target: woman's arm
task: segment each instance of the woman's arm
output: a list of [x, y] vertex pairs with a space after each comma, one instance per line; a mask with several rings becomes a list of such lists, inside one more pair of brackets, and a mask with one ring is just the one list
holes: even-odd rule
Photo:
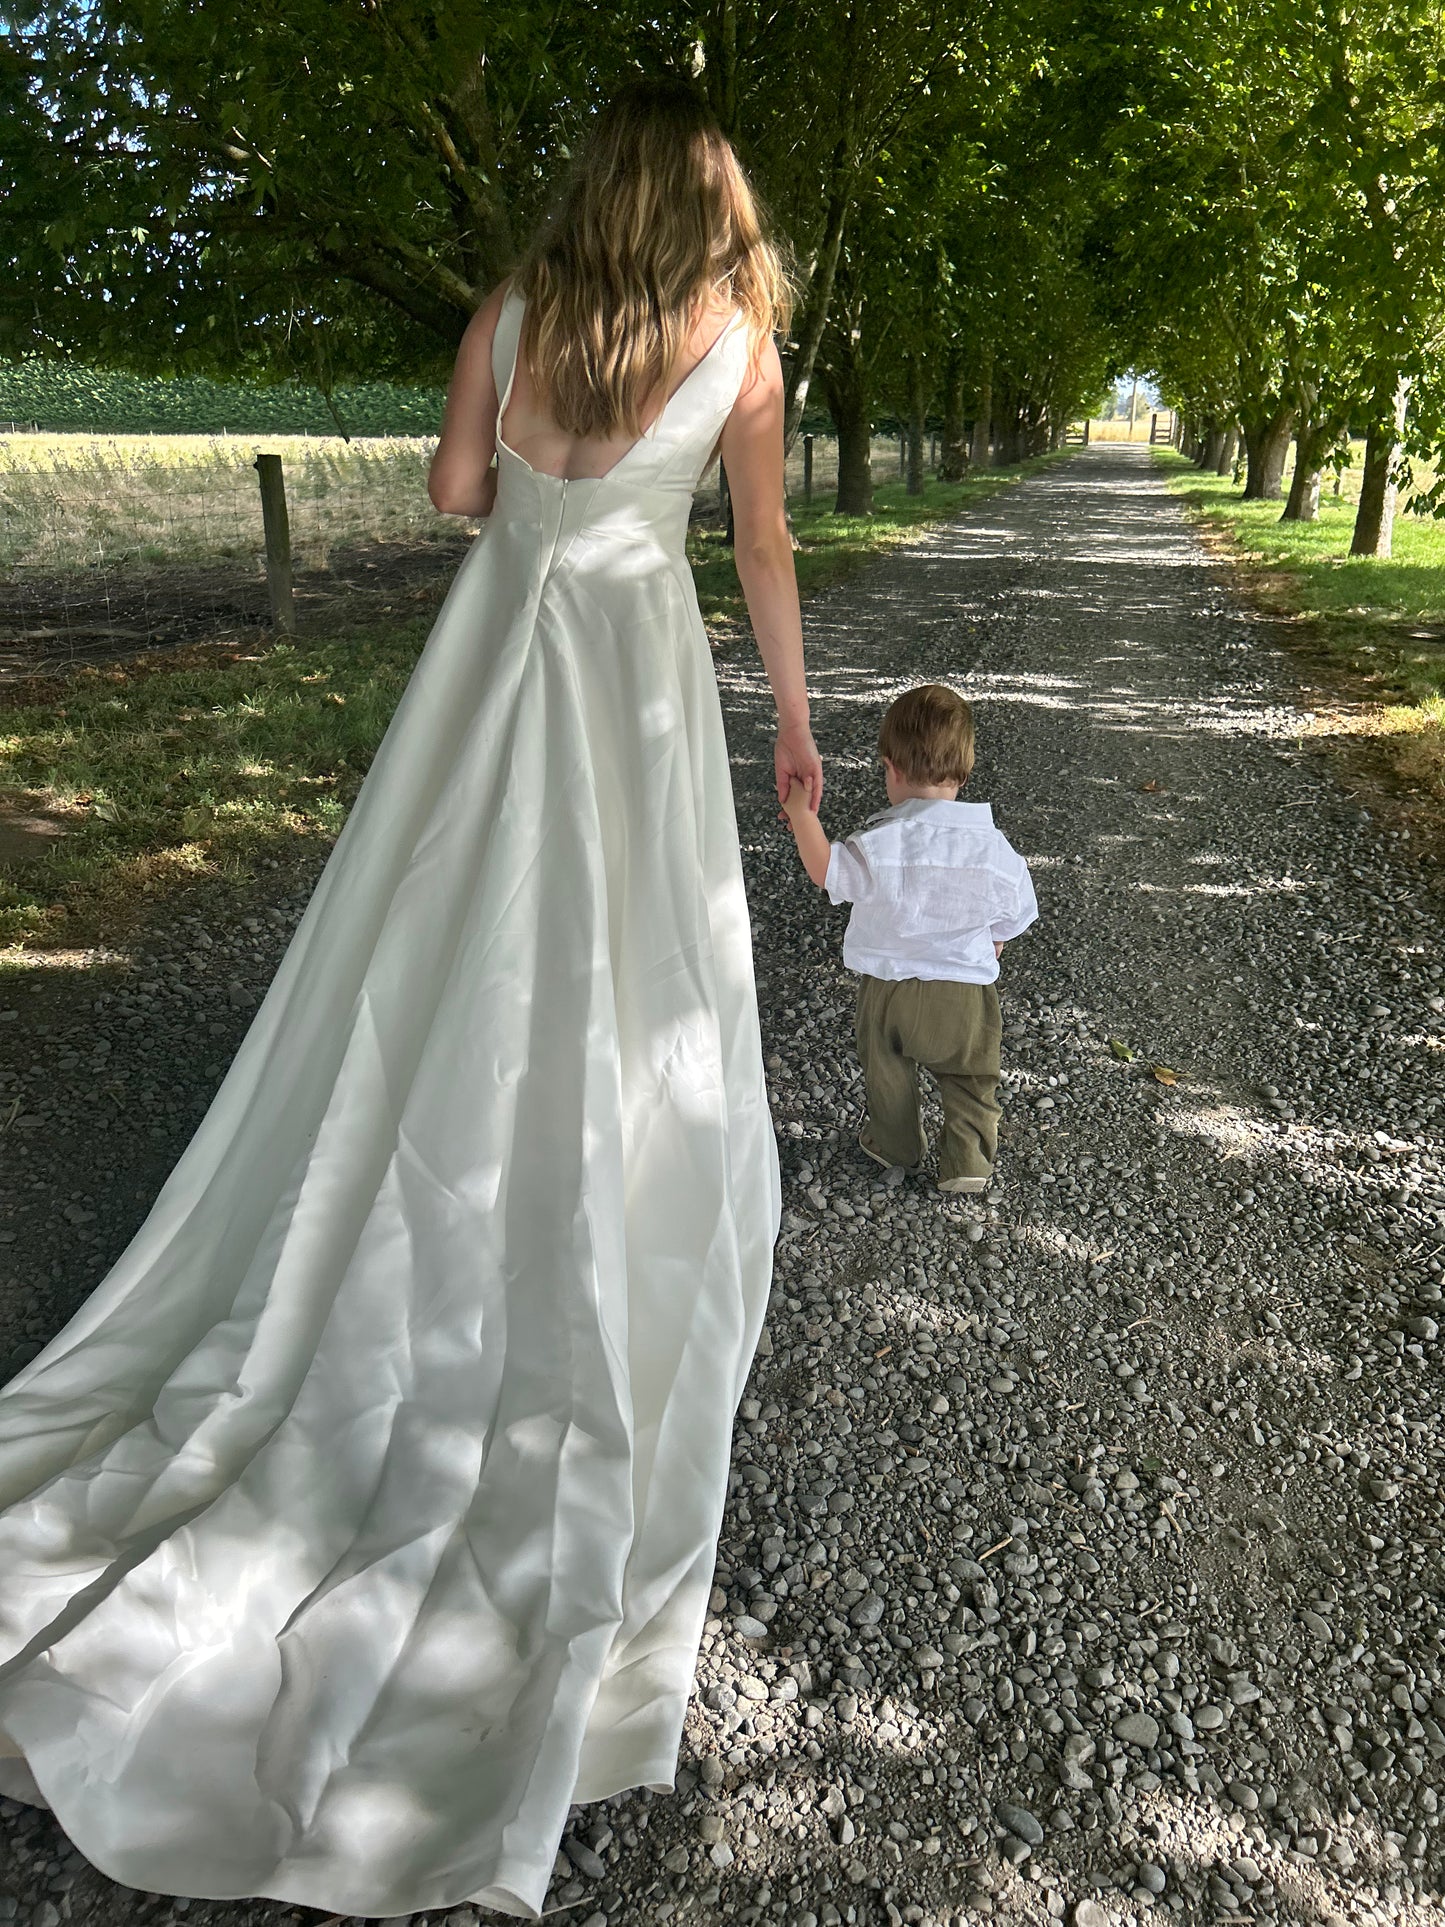
[[497, 480], [494, 462], [498, 398], [492, 370], [492, 341], [508, 284], [504, 281], [489, 295], [467, 325], [460, 344], [448, 390], [439, 439], [428, 473], [428, 494], [434, 506], [442, 513], [473, 517], [488, 516], [494, 504]]
[[784, 509], [783, 462], [784, 384], [777, 347], [770, 340], [743, 386], [722, 433], [721, 451], [733, 503], [736, 565], [760, 653], [776, 703], [779, 722], [775, 764], [779, 804], [786, 802], [793, 779], [807, 787], [809, 807], [816, 812], [822, 791], [822, 768], [810, 731], [800, 614], [791, 540]]

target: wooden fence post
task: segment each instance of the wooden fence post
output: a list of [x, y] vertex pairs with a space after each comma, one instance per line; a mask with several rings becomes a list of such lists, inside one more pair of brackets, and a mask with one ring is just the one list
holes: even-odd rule
[[811, 503], [813, 491], [813, 464], [814, 442], [812, 434], [804, 434], [803, 439], [803, 497], [805, 505]]
[[263, 518], [268, 592], [272, 627], [284, 636], [296, 633], [289, 528], [281, 458], [274, 454], [258, 454], [254, 464], [259, 476]]

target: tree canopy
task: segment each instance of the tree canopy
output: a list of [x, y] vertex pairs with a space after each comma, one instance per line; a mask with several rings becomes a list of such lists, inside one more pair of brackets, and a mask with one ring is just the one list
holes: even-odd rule
[[194, 7], [177, 0], [9, 0], [0, 11], [0, 156], [8, 272], [0, 289], [0, 353], [67, 355], [114, 368], [309, 379], [443, 380], [466, 319], [515, 258], [597, 103], [638, 72], [693, 74], [741, 151], [795, 260], [800, 300], [788, 344], [789, 434], [822, 399], [845, 440], [843, 494], [866, 507], [867, 424], [887, 414], [920, 446], [925, 424], [942, 424], [947, 469], [991, 449], [1005, 459], [1045, 446], [1127, 365], [1152, 373], [1212, 460], [1234, 426], [1244, 435], [1250, 493], [1276, 494], [1290, 437], [1299, 453], [1288, 512], [1310, 513], [1310, 484], [1352, 433], [1366, 435], [1382, 492], [1403, 474], [1401, 448], [1437, 456], [1445, 439], [1445, 93], [1445, 12], [1428, 0], [1195, 0], [1185, 9], [1121, 0], [724, 0], [695, 5], [560, 6], [527, 0], [258, 0], [249, 9]]

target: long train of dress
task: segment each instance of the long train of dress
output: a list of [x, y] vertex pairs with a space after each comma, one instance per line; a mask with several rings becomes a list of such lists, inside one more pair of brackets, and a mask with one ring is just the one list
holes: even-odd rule
[[[207, 1897], [259, 1895], [366, 1916], [478, 1901], [528, 1915], [540, 1909], [569, 1805], [633, 1785], [670, 1787], [711, 1578], [734, 1414], [764, 1316], [779, 1204], [729, 768], [716, 686], [683, 548], [690, 498], [743, 379], [745, 332], [735, 321], [678, 390], [653, 428], [601, 480], [563, 483], [501, 447], [497, 507], [463, 561], [364, 787], [268, 993], [207, 1115], [130, 1247], [72, 1321], [0, 1396], [0, 1790], [49, 1804], [87, 1857], [128, 1886]], [[522, 311], [506, 300], [493, 353], [505, 407]]]

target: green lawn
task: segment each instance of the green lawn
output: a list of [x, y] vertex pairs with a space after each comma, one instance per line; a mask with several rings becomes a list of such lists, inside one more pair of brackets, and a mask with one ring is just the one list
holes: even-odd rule
[[1318, 620], [1330, 649], [1398, 692], [1418, 700], [1445, 692], [1445, 522], [1397, 514], [1390, 561], [1348, 556], [1355, 515], [1355, 503], [1323, 494], [1317, 522], [1281, 522], [1281, 502], [1245, 502], [1229, 478], [1202, 474], [1174, 450], [1155, 450], [1155, 459], [1165, 468], [1170, 487], [1208, 524], [1226, 533], [1238, 554], [1270, 571], [1271, 584], [1294, 611]]
[[1281, 522], [1282, 502], [1246, 502], [1230, 479], [1200, 472], [1174, 450], [1154, 450], [1169, 485], [1198, 520], [1224, 538], [1231, 553], [1246, 566], [1261, 601], [1275, 612], [1301, 618], [1330, 661], [1360, 680], [1376, 702], [1364, 726], [1353, 731], [1389, 739], [1391, 760], [1407, 781], [1445, 800], [1445, 521], [1396, 514], [1391, 560], [1349, 556], [1355, 511], [1349, 488], [1339, 500], [1326, 491], [1315, 523]]
[[0, 944], [68, 944], [122, 931], [147, 902], [200, 874], [243, 876], [305, 839], [335, 836], [424, 641], [425, 623], [416, 622], [357, 638], [277, 645], [248, 658], [193, 651], [177, 663], [83, 668], [51, 688], [13, 689], [0, 709], [0, 801], [56, 817], [67, 832], [41, 854], [0, 872]]
[[[69, 946], [118, 935], [146, 913], [146, 905], [204, 877], [242, 878], [338, 831], [429, 630], [426, 619], [256, 649], [252, 654], [204, 649], [93, 668], [0, 690], [0, 817], [42, 813], [64, 826], [65, 835], [0, 872], [0, 942], [17, 962], [23, 948]], [[923, 496], [909, 498], [898, 482], [879, 486], [872, 519], [834, 517], [822, 503], [795, 512], [798, 579], [805, 595], [861, 566], [870, 555], [1032, 471], [1033, 463], [947, 485], [930, 480]], [[716, 623], [744, 615], [732, 558], [718, 533], [699, 529], [690, 540], [703, 612]]]

